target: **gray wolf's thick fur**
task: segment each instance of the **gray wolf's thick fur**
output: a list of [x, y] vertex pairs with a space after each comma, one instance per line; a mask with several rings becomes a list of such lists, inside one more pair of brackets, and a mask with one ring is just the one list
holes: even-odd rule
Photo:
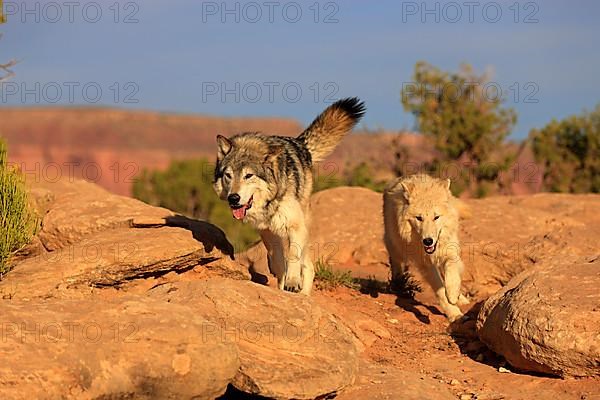
[[258, 229], [268, 254], [269, 269], [277, 277], [279, 289], [310, 294], [314, 277], [314, 268], [310, 259], [308, 248], [309, 201], [313, 184], [313, 164], [324, 159], [357, 123], [365, 112], [364, 104], [355, 97], [338, 101], [330, 106], [312, 122], [308, 128], [297, 137], [267, 136], [256, 133], [244, 133], [228, 138], [217, 136], [218, 149], [213, 188], [221, 199], [229, 202], [234, 218], [249, 222]]
[[421, 269], [424, 277], [432, 287], [444, 313], [451, 322], [463, 316], [462, 312], [457, 305], [469, 303], [461, 293], [461, 277], [464, 267], [460, 255], [460, 249], [458, 237], [459, 219], [459, 210], [464, 208], [459, 200], [453, 197], [450, 191], [450, 181], [433, 178], [427, 175], [420, 174], [394, 180], [387, 187], [384, 193], [384, 224], [385, 228], [384, 241], [390, 256], [393, 280], [406, 271], [407, 265], [411, 263]]

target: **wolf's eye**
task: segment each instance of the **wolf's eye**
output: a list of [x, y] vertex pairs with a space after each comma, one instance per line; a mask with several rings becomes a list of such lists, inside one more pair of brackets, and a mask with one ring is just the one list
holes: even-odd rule
[[416, 219], [419, 221], [423, 221], [423, 220], [422, 216], [416, 216]]
[[250, 173], [249, 173], [245, 175], [244, 178], [245, 179], [247, 180], [253, 177], [254, 175]]
[[227, 179], [231, 179], [232, 177], [233, 176], [229, 173], [228, 172], [224, 173], [224, 175]]
[[441, 216], [438, 215], [434, 216], [434, 220], [438, 220], [440, 217]]

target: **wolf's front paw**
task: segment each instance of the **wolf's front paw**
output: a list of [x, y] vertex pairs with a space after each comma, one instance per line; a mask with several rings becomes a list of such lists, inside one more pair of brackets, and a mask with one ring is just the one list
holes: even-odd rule
[[452, 323], [459, 320], [464, 317], [463, 313], [459, 311], [448, 312], [447, 318], [450, 323]]
[[302, 280], [300, 276], [292, 275], [288, 275], [285, 279], [284, 290], [296, 293], [302, 290]]

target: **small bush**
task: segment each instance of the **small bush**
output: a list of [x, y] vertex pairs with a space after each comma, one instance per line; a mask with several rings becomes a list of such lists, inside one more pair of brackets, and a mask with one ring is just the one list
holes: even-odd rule
[[532, 130], [530, 138], [536, 160], [544, 165], [544, 188], [549, 191], [558, 192], [583, 193], [588, 192], [600, 193], [600, 104], [594, 111], [572, 116], [560, 121], [554, 120], [540, 130]]
[[37, 226], [37, 220], [34, 213], [29, 207], [28, 198], [23, 178], [19, 171], [7, 164], [7, 151], [4, 142], [0, 139], [0, 258], [0, 277], [9, 271], [9, 264], [10, 258], [14, 253], [27, 244], [35, 233]]
[[[500, 173], [507, 170], [514, 159], [514, 154], [503, 154], [505, 139], [511, 131], [516, 122], [516, 112], [512, 109], [503, 106], [505, 99], [489, 93], [484, 89], [490, 78], [486, 74], [478, 75], [470, 65], [465, 64], [456, 72], [447, 72], [424, 62], [418, 62], [415, 67], [413, 82], [404, 86], [401, 93], [401, 101], [405, 110], [412, 113], [416, 119], [416, 127], [420, 132], [434, 140], [436, 150], [440, 151], [441, 157], [433, 162], [427, 171], [433, 174], [437, 171], [447, 171], [446, 165], [458, 162], [462, 170], [460, 176], [454, 178], [453, 182], [464, 181], [458, 183], [462, 190], [468, 189], [472, 186], [478, 187], [482, 182], [497, 183]], [[478, 196], [486, 195], [492, 185], [487, 185], [487, 188], [475, 191]]]
[[317, 289], [326, 290], [331, 290], [343, 286], [353, 289], [357, 289], [359, 286], [355, 278], [353, 278], [350, 271], [335, 271], [332, 267], [321, 260], [316, 262], [315, 271], [315, 285]]

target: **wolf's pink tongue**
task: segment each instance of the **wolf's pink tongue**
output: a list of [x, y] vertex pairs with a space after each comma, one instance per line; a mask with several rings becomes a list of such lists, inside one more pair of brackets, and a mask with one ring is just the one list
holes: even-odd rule
[[246, 206], [243, 206], [237, 209], [232, 209], [233, 217], [239, 220], [244, 218], [246, 213]]

